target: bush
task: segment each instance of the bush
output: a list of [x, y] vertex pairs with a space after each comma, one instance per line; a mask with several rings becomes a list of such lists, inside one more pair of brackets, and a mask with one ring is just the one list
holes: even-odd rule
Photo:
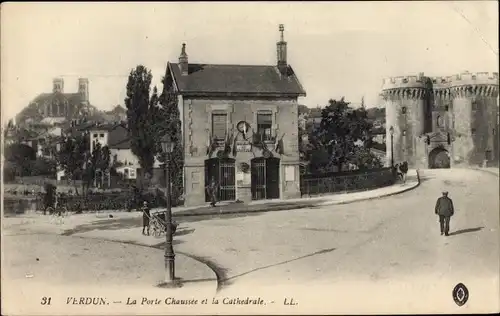
[[31, 173], [30, 171], [31, 176], [41, 176], [39, 175], [48, 176], [55, 176], [56, 170], [56, 161], [49, 159], [39, 157], [35, 160], [31, 162]]
[[5, 161], [3, 167], [3, 172], [4, 182], [10, 182], [14, 181], [16, 177], [16, 172], [17, 174], [15, 163], [9, 162], [10, 161]]

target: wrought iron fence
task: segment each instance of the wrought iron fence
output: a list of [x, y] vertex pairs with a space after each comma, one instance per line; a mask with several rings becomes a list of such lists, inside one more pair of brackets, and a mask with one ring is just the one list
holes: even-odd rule
[[333, 193], [342, 193], [367, 190], [387, 186], [394, 184], [396, 180], [396, 176], [391, 168], [383, 168], [374, 170], [346, 172], [321, 175], [301, 175], [300, 185], [302, 196], [309, 196]]

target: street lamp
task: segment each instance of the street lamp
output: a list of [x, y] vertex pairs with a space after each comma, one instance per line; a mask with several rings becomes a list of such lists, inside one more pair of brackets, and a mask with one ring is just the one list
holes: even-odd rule
[[162, 137], [161, 142], [162, 149], [165, 156], [165, 162], [164, 166], [166, 185], [166, 214], [165, 218], [166, 224], [166, 232], [165, 255], [164, 253], [166, 274], [165, 275], [165, 281], [161, 286], [168, 287], [176, 287], [178, 284], [175, 279], [175, 256], [172, 243], [173, 239], [172, 210], [171, 212], [171, 191], [170, 168], [170, 160], [174, 145], [169, 134], [167, 134]]
[[394, 167], [394, 152], [393, 154], [394, 148], [393, 141], [394, 129], [392, 125], [389, 130], [391, 138], [391, 167]]

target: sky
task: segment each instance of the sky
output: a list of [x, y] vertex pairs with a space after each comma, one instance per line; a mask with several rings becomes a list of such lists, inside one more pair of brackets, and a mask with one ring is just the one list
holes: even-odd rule
[[359, 104], [363, 98], [368, 107], [382, 105], [379, 95], [383, 77], [414, 75], [422, 72], [430, 76], [446, 76], [465, 71], [476, 72], [498, 72], [498, 1], [493, 1], [428, 2], [312, 2], [210, 3], [206, 2], [136, 3], [1, 3], [1, 101], [3, 122], [15, 115], [40, 93], [52, 91], [52, 78], [63, 77], [65, 92], [76, 92], [78, 77], [89, 78], [90, 103], [102, 110], [108, 110], [119, 104], [123, 105], [129, 71], [140, 63], [152, 70], [154, 84], [160, 89], [167, 62], [177, 62], [182, 43], [186, 43], [189, 61], [195, 63], [238, 64], [265, 64], [272, 65], [276, 63], [276, 42], [279, 38], [278, 25], [285, 24], [285, 39], [288, 43], [288, 60], [308, 94], [298, 102], [309, 107], [326, 104], [330, 98], [337, 99], [343, 96], [352, 103]]

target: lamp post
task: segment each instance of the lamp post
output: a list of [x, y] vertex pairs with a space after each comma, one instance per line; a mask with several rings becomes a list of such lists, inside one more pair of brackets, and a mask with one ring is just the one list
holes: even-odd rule
[[393, 150], [394, 152], [394, 146], [393, 141], [394, 129], [392, 125], [389, 130], [391, 139], [391, 167], [394, 167], [394, 155]]
[[166, 268], [165, 280], [162, 286], [167, 287], [174, 287], [178, 285], [175, 279], [175, 256], [172, 243], [173, 239], [172, 210], [171, 212], [171, 190], [170, 167], [170, 162], [171, 154], [175, 145], [171, 140], [170, 136], [168, 134], [162, 137], [161, 142], [163, 152], [165, 155], [165, 162], [164, 166], [166, 185], [166, 214], [165, 218], [166, 224], [166, 235], [165, 252], [164, 256], [165, 260], [165, 270]]

